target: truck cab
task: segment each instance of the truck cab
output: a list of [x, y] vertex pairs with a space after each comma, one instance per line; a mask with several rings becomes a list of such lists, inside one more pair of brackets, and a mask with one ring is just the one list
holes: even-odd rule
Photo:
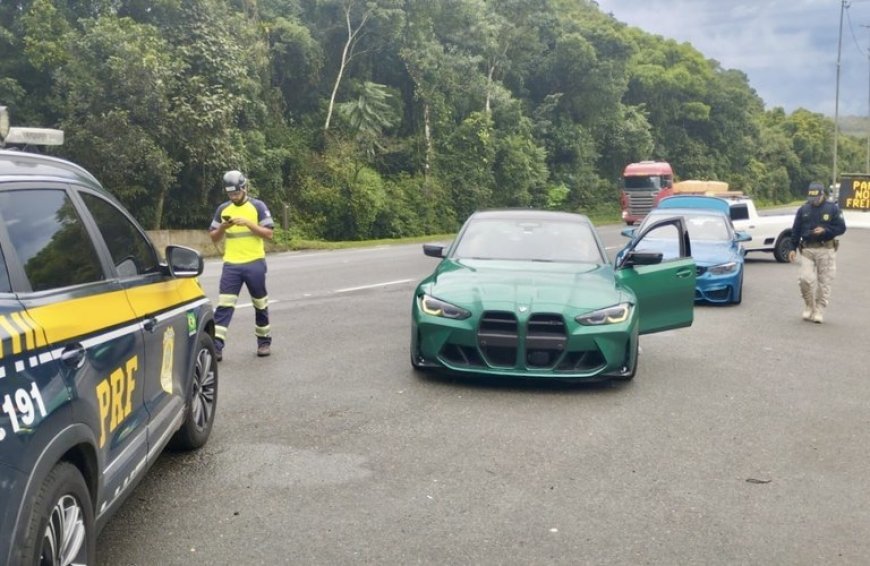
[[649, 211], [653, 209], [660, 200], [673, 194], [673, 171], [669, 163], [662, 161], [643, 161], [636, 163], [630, 163], [625, 167], [621, 180], [621, 197], [622, 219], [627, 225], [632, 225], [641, 221]]

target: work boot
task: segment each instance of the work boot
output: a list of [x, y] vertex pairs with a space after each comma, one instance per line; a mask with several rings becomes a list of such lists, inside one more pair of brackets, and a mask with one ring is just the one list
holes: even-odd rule
[[811, 320], [815, 323], [819, 324], [823, 323], [823, 312], [821, 308], [817, 308], [812, 314]]
[[265, 357], [270, 355], [270, 345], [268, 344], [262, 344], [258, 346], [257, 352], [257, 356], [260, 357]]
[[222, 355], [222, 351], [224, 347], [224, 341], [218, 338], [214, 338], [215, 353], [214, 360], [218, 362], [222, 361], [223, 356]]
[[803, 310], [802, 315], [803, 320], [808, 321], [812, 321], [813, 314], [816, 310], [817, 304], [814, 297], [809, 297], [803, 296], [805, 306]]

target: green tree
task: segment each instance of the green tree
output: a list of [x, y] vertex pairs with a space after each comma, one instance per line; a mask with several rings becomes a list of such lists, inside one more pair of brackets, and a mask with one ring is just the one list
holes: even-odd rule
[[360, 93], [356, 100], [339, 104], [337, 108], [340, 115], [346, 120], [352, 135], [368, 157], [371, 159], [374, 155], [376, 149], [384, 150], [380, 142], [385, 128], [392, 126], [394, 122], [393, 109], [389, 104], [390, 94], [385, 86], [367, 81], [360, 86]]
[[131, 19], [106, 16], [87, 22], [81, 35], [70, 34], [70, 51], [76, 53], [59, 69], [56, 90], [63, 118], [60, 124], [67, 134], [68, 154], [94, 172], [150, 228], [160, 228], [167, 193], [181, 167], [170, 155], [163, 144], [168, 133], [167, 123], [171, 116], [171, 100], [174, 78], [179, 72], [178, 63], [171, 58], [169, 47], [154, 27], [135, 23]]

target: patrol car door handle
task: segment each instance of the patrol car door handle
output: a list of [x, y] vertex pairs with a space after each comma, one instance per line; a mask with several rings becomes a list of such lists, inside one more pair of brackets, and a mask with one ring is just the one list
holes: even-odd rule
[[85, 357], [85, 350], [81, 343], [76, 343], [68, 346], [61, 352], [61, 359], [65, 365], [74, 369], [78, 369], [83, 365]]
[[153, 317], [147, 319], [143, 322], [143, 326], [145, 330], [152, 333], [156, 330], [157, 324], [157, 319]]

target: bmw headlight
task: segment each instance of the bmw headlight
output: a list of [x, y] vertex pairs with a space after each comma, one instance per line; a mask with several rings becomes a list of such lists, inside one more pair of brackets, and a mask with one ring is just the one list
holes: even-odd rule
[[708, 268], [708, 272], [715, 275], [722, 275], [732, 273], [736, 271], [738, 266], [737, 262], [730, 262], [728, 263], [712, 266]]
[[426, 294], [422, 294], [419, 299], [420, 309], [426, 314], [433, 316], [459, 320], [467, 318], [471, 316], [471, 312]]
[[627, 302], [613, 306], [577, 316], [575, 319], [579, 324], [592, 326], [621, 323], [627, 320], [631, 312], [632, 304]]

